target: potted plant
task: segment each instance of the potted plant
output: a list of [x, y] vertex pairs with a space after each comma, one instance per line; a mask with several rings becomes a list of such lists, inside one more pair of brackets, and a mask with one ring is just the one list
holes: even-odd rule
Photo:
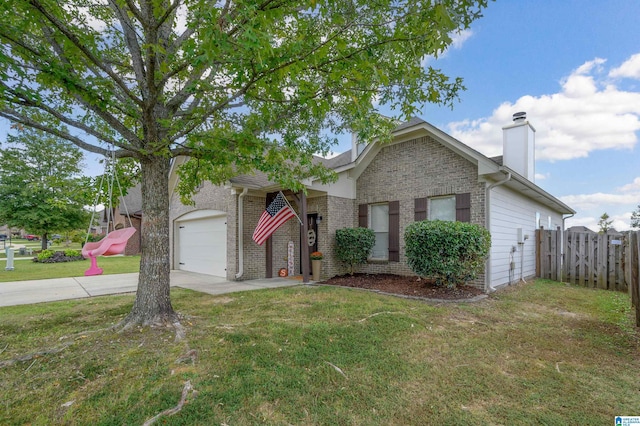
[[323, 255], [320, 251], [315, 251], [310, 254], [310, 257], [312, 265], [312, 279], [315, 281], [319, 281], [320, 279], [321, 263], [322, 258], [323, 260]]

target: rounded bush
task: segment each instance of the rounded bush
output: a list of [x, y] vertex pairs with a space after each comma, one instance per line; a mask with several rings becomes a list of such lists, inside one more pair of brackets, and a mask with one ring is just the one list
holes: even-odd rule
[[64, 255], [68, 257], [76, 257], [81, 256], [81, 252], [79, 250], [71, 249], [67, 249], [65, 250], [64, 251]]
[[352, 276], [354, 272], [355, 265], [366, 263], [368, 257], [375, 243], [375, 235], [372, 229], [366, 228], [344, 228], [336, 230], [335, 240], [336, 244], [335, 254], [338, 259], [349, 266]]
[[436, 284], [452, 287], [470, 280], [475, 279], [482, 270], [491, 245], [490, 233], [482, 226], [463, 222], [437, 221], [429, 221], [415, 222], [406, 227], [405, 234], [406, 254], [409, 267], [419, 276], [435, 280]]
[[37, 260], [40, 262], [42, 262], [52, 257], [55, 253], [55, 251], [50, 249], [45, 249], [47, 250], [42, 250], [41, 252], [37, 254]]
[[84, 260], [83, 256], [82, 256], [80, 251], [71, 249], [63, 251], [56, 251], [48, 249], [41, 252], [33, 259], [34, 262], [43, 263], [55, 263], [77, 261]]

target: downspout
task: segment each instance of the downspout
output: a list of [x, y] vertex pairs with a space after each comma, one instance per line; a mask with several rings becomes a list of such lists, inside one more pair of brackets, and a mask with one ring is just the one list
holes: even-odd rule
[[566, 217], [565, 218], [563, 214], [562, 220], [561, 249], [561, 259], [560, 278], [560, 282], [563, 282], [563, 276], [565, 257], [564, 235], [565, 231], [565, 220], [575, 216], [576, 212]]
[[[491, 219], [490, 215], [491, 209], [491, 204], [490, 200], [491, 196], [491, 190], [496, 187], [504, 184], [510, 180], [512, 176], [510, 172], [507, 172], [505, 179], [495, 182], [486, 188], [485, 201], [485, 225], [486, 229], [490, 232]], [[490, 285], [491, 273], [491, 256], [488, 257], [485, 267], [485, 292], [489, 291], [491, 287]], [[504, 171], [501, 167], [500, 171]]]
[[238, 271], [235, 275], [235, 280], [239, 279], [243, 276], [244, 272], [244, 247], [243, 240], [244, 236], [243, 211], [243, 197], [248, 193], [248, 189], [246, 186], [241, 193], [238, 198], [238, 209], [237, 213], [238, 223]]

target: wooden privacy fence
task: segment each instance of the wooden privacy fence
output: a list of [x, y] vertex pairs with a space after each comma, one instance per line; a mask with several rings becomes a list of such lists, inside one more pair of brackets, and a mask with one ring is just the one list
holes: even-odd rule
[[640, 231], [611, 234], [598, 234], [593, 232], [581, 231], [562, 232], [559, 228], [555, 230], [546, 230], [542, 228], [536, 231], [536, 273], [538, 277], [594, 288], [625, 292], [629, 292], [632, 299], [632, 303], [636, 308], [636, 323], [640, 327]]

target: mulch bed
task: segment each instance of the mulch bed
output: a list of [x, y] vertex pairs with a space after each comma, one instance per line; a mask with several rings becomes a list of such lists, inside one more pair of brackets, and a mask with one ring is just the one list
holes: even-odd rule
[[355, 274], [352, 276], [347, 274], [330, 278], [321, 284], [367, 289], [393, 294], [415, 297], [444, 300], [463, 300], [468, 299], [485, 294], [482, 290], [477, 288], [464, 285], [452, 289], [445, 286], [436, 286], [432, 281], [421, 279], [415, 276], [402, 276], [390, 274]]

